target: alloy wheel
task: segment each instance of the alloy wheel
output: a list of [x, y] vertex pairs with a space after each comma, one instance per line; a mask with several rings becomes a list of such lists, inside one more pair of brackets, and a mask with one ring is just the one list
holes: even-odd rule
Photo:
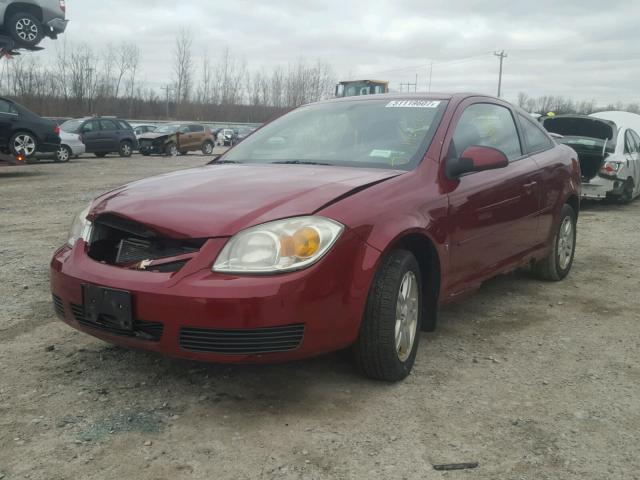
[[34, 139], [30, 135], [26, 134], [21, 134], [15, 137], [13, 147], [15, 152], [21, 153], [28, 157], [34, 153], [36, 149], [36, 143]]
[[395, 340], [396, 350], [399, 360], [403, 362], [407, 360], [411, 354], [417, 331], [419, 308], [419, 297], [418, 284], [414, 271], [407, 271], [403, 277], [400, 285], [396, 307]]
[[572, 258], [575, 240], [574, 237], [574, 231], [573, 222], [571, 218], [567, 216], [564, 219], [561, 225], [559, 233], [557, 253], [558, 257], [558, 263], [561, 269], [564, 270], [569, 266]]
[[60, 146], [56, 153], [57, 159], [60, 162], [67, 162], [70, 158], [70, 153], [67, 147], [63, 146]]
[[38, 27], [33, 21], [28, 18], [20, 18], [16, 23], [15, 29], [18, 36], [21, 40], [29, 42], [33, 42], [37, 38], [38, 34]]

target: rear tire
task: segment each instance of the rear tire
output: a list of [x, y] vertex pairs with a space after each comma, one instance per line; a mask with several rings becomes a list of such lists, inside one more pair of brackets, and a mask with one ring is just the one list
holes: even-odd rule
[[72, 156], [72, 151], [69, 147], [65, 145], [61, 145], [56, 152], [55, 157], [55, 162], [60, 163], [65, 163], [69, 161]]
[[422, 311], [422, 284], [419, 266], [413, 254], [405, 250], [393, 250], [383, 261], [375, 277], [368, 297], [359, 337], [354, 346], [355, 359], [361, 371], [370, 378], [392, 382], [404, 379], [410, 372], [415, 362], [420, 336], [420, 323]]
[[618, 200], [622, 204], [626, 204], [630, 203], [633, 199], [633, 194], [635, 186], [632, 178], [628, 178], [625, 182], [623, 189], [623, 191]]
[[205, 155], [209, 155], [213, 154], [214, 148], [214, 147], [213, 143], [209, 141], [205, 141], [202, 146], [202, 153]]
[[32, 15], [26, 12], [13, 15], [6, 26], [10, 35], [17, 44], [32, 47], [38, 45], [44, 37], [44, 27], [40, 21]]
[[576, 213], [571, 205], [565, 204], [561, 210], [559, 223], [554, 228], [554, 233], [547, 257], [537, 262], [533, 266], [533, 271], [536, 276], [541, 279], [551, 281], [559, 281], [565, 278], [569, 274], [574, 260], [577, 231], [576, 225], [577, 221]]
[[22, 154], [26, 160], [34, 156], [38, 150], [38, 142], [36, 137], [28, 132], [21, 131], [16, 133], [10, 138], [9, 146], [12, 154], [16, 156]]

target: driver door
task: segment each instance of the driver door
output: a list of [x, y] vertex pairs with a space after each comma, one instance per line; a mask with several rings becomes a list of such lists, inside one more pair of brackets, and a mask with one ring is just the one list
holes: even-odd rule
[[539, 173], [537, 164], [533, 158], [525, 154], [524, 145], [515, 122], [513, 112], [507, 104], [489, 103], [472, 99], [460, 105], [450, 128], [446, 157], [460, 156], [467, 147], [474, 145], [493, 147], [503, 152], [509, 160], [509, 165], [504, 168], [467, 174], [457, 179], [457, 184], [449, 194], [450, 285], [453, 292], [475, 287], [480, 282], [521, 257], [534, 246], [538, 224], [540, 197]]

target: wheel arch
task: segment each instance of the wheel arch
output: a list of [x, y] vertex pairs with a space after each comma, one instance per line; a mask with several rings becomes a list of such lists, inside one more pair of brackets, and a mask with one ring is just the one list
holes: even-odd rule
[[579, 197], [575, 194], [571, 194], [566, 200], [565, 203], [571, 206], [576, 214], [576, 218], [580, 217], [579, 216], [580, 208], [580, 201]]
[[421, 325], [422, 331], [431, 331], [435, 330], [437, 323], [438, 306], [442, 280], [442, 262], [435, 242], [424, 231], [414, 230], [408, 230], [398, 235], [394, 239], [382, 253], [381, 258], [385, 257], [391, 250], [403, 249], [413, 253], [419, 265], [422, 280], [423, 298]]
[[18, 13], [26, 12], [34, 16], [38, 21], [43, 22], [43, 11], [41, 7], [37, 5], [30, 3], [11, 3], [7, 8], [5, 12], [4, 19], [4, 25], [7, 25], [8, 20], [13, 16]]

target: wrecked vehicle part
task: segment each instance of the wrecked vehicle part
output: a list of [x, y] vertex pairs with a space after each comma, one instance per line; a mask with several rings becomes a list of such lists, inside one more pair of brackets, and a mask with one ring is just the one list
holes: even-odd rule
[[89, 257], [99, 262], [124, 268], [163, 272], [174, 272], [180, 270], [200, 249], [207, 239], [174, 239], [156, 233], [145, 226], [112, 214], [103, 214], [94, 220], [87, 253]]
[[548, 132], [563, 136], [556, 141], [572, 147], [578, 155], [583, 181], [588, 181], [596, 177], [604, 165], [605, 159], [614, 153], [616, 148], [617, 128], [615, 123], [608, 121], [586, 116], [572, 115], [547, 117], [542, 120], [543, 125]]

